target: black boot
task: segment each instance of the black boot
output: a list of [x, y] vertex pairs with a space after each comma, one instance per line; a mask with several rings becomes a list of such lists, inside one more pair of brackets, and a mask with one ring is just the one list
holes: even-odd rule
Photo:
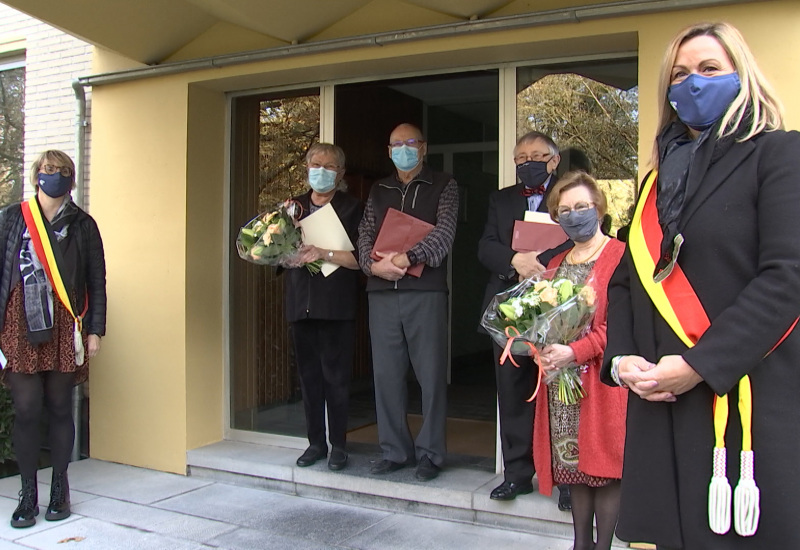
[[66, 471], [58, 474], [53, 473], [50, 502], [45, 515], [46, 521], [54, 521], [66, 519], [71, 515], [69, 489], [69, 485]]
[[35, 517], [39, 515], [38, 498], [38, 493], [36, 475], [31, 478], [22, 478], [22, 488], [19, 493], [19, 505], [13, 513], [11, 521], [11, 526], [15, 528], [22, 528], [34, 526], [36, 522]]

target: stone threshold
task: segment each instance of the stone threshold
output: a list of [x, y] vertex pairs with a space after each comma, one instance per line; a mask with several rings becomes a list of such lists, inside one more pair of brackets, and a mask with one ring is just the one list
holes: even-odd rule
[[222, 441], [187, 452], [187, 473], [194, 477], [274, 491], [322, 500], [344, 503], [393, 512], [404, 513], [570, 539], [572, 535], [571, 514], [557, 509], [557, 489], [550, 498], [536, 492], [536, 478], [533, 494], [521, 496], [510, 502], [493, 501], [489, 497], [491, 490], [502, 482], [502, 477], [479, 468], [461, 465], [447, 466], [436, 480], [421, 482], [414, 478], [414, 468], [408, 467], [384, 476], [369, 475], [370, 465], [381, 458], [370, 446], [349, 445], [350, 456], [347, 469], [337, 472], [328, 471], [326, 460], [305, 468], [296, 467], [295, 461], [303, 451], [279, 446], [232, 441]]

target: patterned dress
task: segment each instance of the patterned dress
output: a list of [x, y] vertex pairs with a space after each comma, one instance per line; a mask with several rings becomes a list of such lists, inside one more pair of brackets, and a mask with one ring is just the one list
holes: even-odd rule
[[[613, 479], [591, 476], [578, 470], [579, 449], [578, 444], [578, 435], [581, 401], [572, 405], [568, 405], [559, 400], [557, 391], [547, 391], [549, 410], [553, 481], [557, 484], [579, 484], [594, 487], [601, 487], [610, 483]], [[555, 274], [555, 279], [566, 278], [576, 284], [584, 284], [594, 265], [595, 261], [579, 264], [573, 264], [563, 261]]]
[[[6, 367], [0, 373], [0, 379], [5, 383], [5, 373], [9, 372], [29, 374], [51, 371], [66, 373], [75, 372], [75, 385], [88, 380], [89, 358], [85, 358], [83, 366], [75, 365], [74, 332], [74, 323], [70, 314], [57, 298], [54, 299], [54, 319], [52, 331], [53, 337], [51, 341], [35, 346], [30, 344], [27, 337], [27, 325], [23, 303], [23, 286], [21, 282], [12, 289], [6, 309], [4, 326], [0, 336], [0, 348], [8, 361]], [[84, 335], [84, 349], [87, 348], [86, 336]]]

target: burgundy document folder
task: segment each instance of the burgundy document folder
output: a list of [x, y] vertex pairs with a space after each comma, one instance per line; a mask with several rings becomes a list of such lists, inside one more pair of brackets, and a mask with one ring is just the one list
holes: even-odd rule
[[[434, 226], [422, 220], [389, 207], [380, 228], [371, 253], [371, 258], [377, 261], [381, 259], [375, 252], [389, 253], [394, 252], [399, 254], [407, 252], [430, 233]], [[425, 265], [421, 263], [410, 266], [407, 270], [407, 274], [419, 278]]]
[[555, 247], [565, 242], [569, 238], [559, 224], [553, 223], [538, 222], [517, 220], [514, 225], [511, 248], [517, 252], [544, 251]]

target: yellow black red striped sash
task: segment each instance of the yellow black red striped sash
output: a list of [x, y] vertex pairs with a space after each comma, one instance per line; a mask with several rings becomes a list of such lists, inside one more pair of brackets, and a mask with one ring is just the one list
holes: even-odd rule
[[54, 248], [58, 246], [55, 236], [52, 231], [48, 231], [38, 202], [34, 196], [21, 204], [23, 217], [30, 235], [36, 253], [56, 295], [74, 319], [78, 332], [82, 331], [82, 316], [76, 313], [60, 272]]
[[[629, 235], [629, 248], [639, 280], [659, 313], [675, 333], [689, 348], [693, 347], [710, 325], [710, 321], [700, 301], [680, 265], [676, 261], [670, 274], [660, 282], [654, 282], [655, 265], [660, 257], [661, 243], [663, 237], [656, 206], [657, 184], [657, 171], [653, 170], [646, 178], [633, 218]], [[739, 401], [738, 405], [742, 426], [743, 437], [740, 458], [740, 479], [735, 492], [735, 512], [734, 521], [735, 531], [742, 536], [752, 536], [757, 530], [760, 513], [760, 494], [753, 475], [752, 428], [752, 395], [749, 377], [745, 375], [739, 382]], [[719, 535], [729, 531], [731, 522], [731, 488], [726, 476], [726, 462], [725, 433], [727, 425], [729, 408], [727, 395], [714, 395], [713, 411], [715, 442], [713, 460], [713, 473], [709, 487], [708, 516], [710, 529]], [[781, 340], [795, 327], [794, 323]]]

